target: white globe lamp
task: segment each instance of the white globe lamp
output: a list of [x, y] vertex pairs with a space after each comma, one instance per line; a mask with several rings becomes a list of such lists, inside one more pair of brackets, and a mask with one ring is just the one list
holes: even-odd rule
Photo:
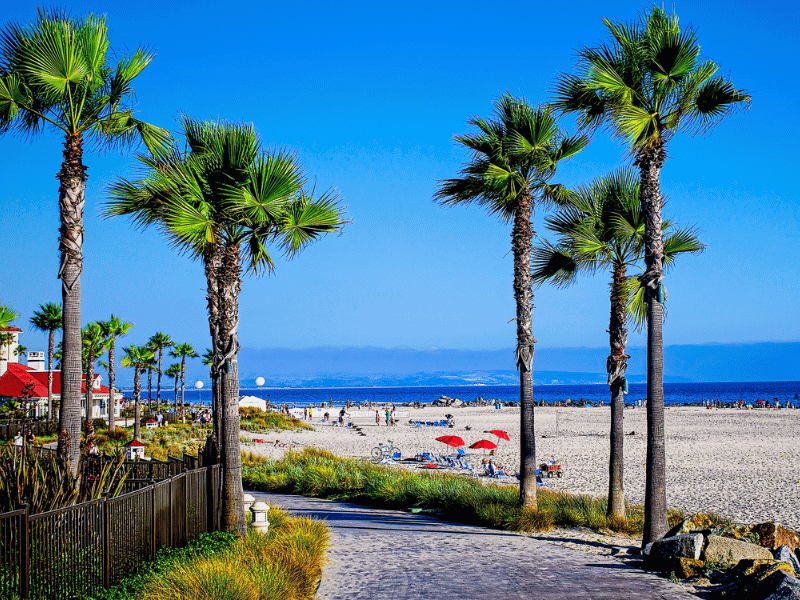
[[198, 380], [195, 384], [195, 388], [198, 390], [202, 389], [204, 384], [203, 383], [202, 381]]
[[263, 377], [257, 377], [255, 381], [258, 387], [265, 385], [265, 378]]

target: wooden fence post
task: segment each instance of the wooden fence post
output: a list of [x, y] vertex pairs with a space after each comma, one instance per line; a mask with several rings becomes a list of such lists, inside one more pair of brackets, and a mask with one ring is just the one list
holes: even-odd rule
[[25, 512], [22, 516], [20, 531], [20, 568], [19, 575], [20, 579], [19, 586], [21, 600], [27, 600], [29, 593], [30, 562], [29, 543], [28, 504], [24, 506]]
[[104, 589], [110, 589], [110, 570], [111, 566], [110, 547], [110, 521], [109, 494], [105, 493], [103, 499], [103, 525], [102, 542], [103, 564], [103, 585]]
[[156, 503], [155, 484], [151, 477], [150, 487], [151, 503], [151, 521], [152, 525], [151, 538], [151, 560], [155, 560], [156, 550], [156, 538], [157, 530], [156, 507]]
[[174, 518], [173, 495], [173, 477], [170, 477], [169, 482], [169, 525], [170, 523], [169, 530], [169, 547], [174, 549], [175, 545], [175, 536], [173, 518]]

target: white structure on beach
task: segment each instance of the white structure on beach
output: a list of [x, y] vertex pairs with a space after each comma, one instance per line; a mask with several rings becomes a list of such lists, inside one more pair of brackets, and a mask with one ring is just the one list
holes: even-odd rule
[[239, 401], [239, 408], [257, 408], [261, 410], [266, 412], [267, 405], [267, 401], [254, 396], [242, 396]]

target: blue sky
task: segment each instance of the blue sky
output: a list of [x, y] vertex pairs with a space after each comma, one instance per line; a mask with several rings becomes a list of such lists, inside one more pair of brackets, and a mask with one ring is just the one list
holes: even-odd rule
[[[340, 237], [327, 237], [291, 262], [279, 260], [273, 277], [245, 280], [241, 297], [241, 344], [248, 347], [358, 346], [475, 349], [511, 348], [515, 339], [509, 228], [477, 208], [445, 209], [431, 202], [438, 180], [454, 176], [467, 156], [453, 144], [452, 135], [467, 131], [468, 116], [490, 114], [492, 101], [506, 90], [535, 102], [546, 101], [556, 73], [572, 69], [575, 48], [604, 38], [603, 16], [632, 20], [643, 5], [631, 2], [397, 2], [393, 3], [145, 2], [130, 3], [75, 2], [69, 5], [74, 14], [107, 13], [113, 47], [123, 50], [145, 45], [158, 55], [136, 82], [139, 118], [174, 129], [177, 114], [254, 122], [266, 146], [293, 149], [318, 188], [337, 188], [353, 222]], [[796, 177], [799, 139], [796, 64], [798, 6], [789, 2], [676, 2], [682, 23], [696, 26], [704, 52], [753, 97], [752, 108], [731, 117], [706, 137], [679, 136], [671, 143], [661, 185], [669, 200], [664, 215], [682, 225], [696, 225], [709, 249], [701, 256], [683, 258], [668, 278], [666, 344], [688, 344], [800, 340], [800, 265], [794, 258], [800, 233]], [[134, 175], [132, 154], [85, 154], [88, 173], [83, 300], [83, 323], [115, 314], [136, 324], [128, 341], [142, 343], [157, 330], [204, 350], [208, 336], [201, 266], [173, 252], [156, 231], [138, 232], [124, 219], [102, 220], [99, 215], [109, 183], [118, 175]], [[28, 319], [40, 303], [59, 300], [57, 173], [61, 158], [61, 138], [49, 132], [32, 142], [8, 136], [0, 138], [0, 238], [0, 301], [22, 313], [23, 343], [31, 349], [46, 349], [45, 337], [28, 331]], [[543, 288], [536, 292], [533, 328], [540, 347], [607, 345], [608, 277], [601, 275], [565, 290]], [[581, 184], [626, 162], [624, 150], [600, 132], [586, 151], [561, 168], [557, 180], [569, 185]], [[18, 2], [4, 8], [2, 20], [32, 20], [36, 3]], [[642, 334], [631, 334], [631, 345], [644, 345]], [[537, 230], [543, 232], [541, 211], [536, 216]]]

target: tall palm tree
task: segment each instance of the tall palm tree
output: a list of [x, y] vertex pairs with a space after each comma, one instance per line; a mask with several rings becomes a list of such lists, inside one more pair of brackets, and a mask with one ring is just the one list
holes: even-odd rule
[[517, 348], [515, 358], [520, 375], [521, 428], [520, 502], [523, 507], [537, 508], [532, 365], [535, 341], [532, 334], [532, 300], [530, 264], [531, 250], [534, 233], [530, 222], [534, 203], [552, 200], [561, 188], [546, 183], [555, 173], [557, 163], [578, 153], [588, 143], [584, 137], [570, 137], [558, 127], [554, 114], [548, 107], [533, 107], [524, 100], [506, 94], [494, 103], [494, 117], [491, 121], [475, 116], [468, 121], [478, 132], [455, 136], [455, 140], [471, 152], [472, 158], [461, 170], [460, 177], [440, 182], [434, 199], [446, 206], [478, 204], [506, 223], [513, 222], [511, 237], [514, 262], [513, 286], [516, 305]]
[[85, 385], [86, 419], [92, 421], [93, 397], [93, 387], [95, 363], [101, 356], [105, 350], [105, 338], [101, 327], [99, 323], [89, 323], [82, 331], [82, 342], [84, 358], [85, 380]]
[[[174, 349], [170, 352], [170, 356], [176, 358], [181, 357], [180, 370], [180, 381], [181, 385], [180, 404], [182, 409], [184, 405], [185, 375], [186, 363], [186, 358], [197, 358], [199, 356], [194, 350], [190, 343], [181, 343], [179, 344], [175, 344]], [[175, 406], [177, 412], [178, 401], [178, 397], [176, 393], [175, 400]]]
[[152, 336], [149, 341], [156, 349], [158, 358], [157, 365], [158, 370], [156, 403], [157, 407], [160, 407], [160, 396], [162, 372], [162, 364], [163, 352], [165, 348], [173, 347], [175, 343], [168, 334], [162, 332], [158, 332]]
[[151, 366], [155, 355], [146, 345], [142, 346], [132, 345], [122, 350], [126, 353], [121, 362], [122, 367], [127, 367], [134, 368], [134, 392], [135, 412], [134, 435], [134, 440], [140, 440], [140, 419], [141, 377], [142, 370], [147, 369]]
[[[639, 277], [627, 275], [628, 268], [639, 267], [643, 256], [645, 226], [640, 207], [638, 175], [632, 170], [621, 170], [600, 178], [570, 195], [570, 202], [546, 220], [547, 228], [559, 235], [559, 244], [555, 246], [546, 241], [533, 249], [533, 276], [534, 283], [550, 282], [559, 287], [565, 287], [575, 282], [579, 273], [592, 274], [603, 268], [611, 271], [610, 302], [611, 306], [609, 330], [610, 354], [607, 361], [608, 383], [611, 395], [611, 418], [609, 472], [608, 516], [620, 522], [626, 521], [623, 479], [624, 459], [624, 441], [623, 416], [627, 361], [627, 314], [632, 314], [636, 323], [640, 325], [643, 314], [641, 309], [642, 291]], [[692, 230], [682, 229], [669, 233], [670, 224], [663, 222], [665, 266], [671, 265], [677, 255], [688, 252], [695, 253], [702, 251], [703, 247]]]
[[242, 492], [238, 405], [238, 304], [242, 267], [256, 275], [271, 271], [274, 266], [266, 245], [275, 244], [290, 258], [323, 234], [340, 230], [344, 221], [335, 195], [326, 193], [317, 199], [303, 191], [305, 178], [294, 156], [285, 152], [264, 153], [252, 125], [205, 122], [183, 117], [183, 132], [189, 152], [185, 156], [176, 149], [169, 156], [141, 157], [146, 176], [139, 182], [119, 181], [112, 187], [112, 200], [106, 213], [110, 215], [133, 215], [138, 225], [159, 224], [173, 243], [182, 251], [203, 262], [208, 288], [209, 327], [214, 351], [214, 366], [217, 382], [214, 404], [215, 424], [223, 464], [222, 517], [227, 528], [244, 532], [245, 524], [241, 498]]
[[118, 338], [126, 336], [134, 325], [132, 323], [123, 321], [112, 314], [108, 321], [100, 322], [100, 326], [108, 349], [109, 403], [108, 412], [108, 427], [110, 432], [116, 428], [115, 419], [116, 390], [115, 385], [115, 343]]
[[[88, 141], [101, 149], [143, 141], [148, 148], [155, 152], [169, 140], [169, 132], [134, 118], [132, 107], [133, 81], [152, 60], [153, 55], [140, 48], [130, 55], [111, 53], [105, 17], [90, 15], [78, 19], [70, 17], [65, 11], [40, 9], [36, 21], [29, 24], [9, 23], [0, 32], [0, 133], [11, 131], [27, 137], [34, 137], [47, 127], [64, 136], [63, 162], [56, 176], [59, 181], [59, 201], [61, 224], [59, 238], [61, 258], [58, 276], [62, 281], [63, 331], [64, 355], [62, 362], [60, 429], [66, 429], [72, 440], [80, 437], [81, 341], [81, 286], [84, 194], [87, 168], [83, 163], [84, 143]], [[80, 444], [70, 444], [68, 461], [73, 474], [77, 473]], [[120, 57], [116, 65], [111, 63], [111, 56]]]
[[63, 318], [60, 304], [54, 303], [48, 303], [39, 306], [39, 310], [34, 312], [30, 320], [32, 327], [37, 330], [44, 332], [48, 332], [48, 394], [47, 409], [48, 419], [53, 419], [53, 398], [52, 390], [53, 380], [53, 366], [55, 342], [55, 332], [62, 329], [63, 322]]
[[645, 272], [642, 277], [647, 311], [648, 342], [647, 403], [648, 434], [643, 545], [662, 537], [667, 532], [663, 378], [663, 343], [662, 332], [664, 289], [662, 284], [664, 252], [662, 234], [660, 173], [666, 159], [668, 143], [678, 131], [692, 134], [708, 131], [737, 107], [749, 104], [751, 98], [745, 91], [735, 89], [729, 79], [717, 74], [719, 67], [712, 60], [700, 60], [700, 47], [693, 28], [681, 28], [676, 15], [655, 7], [641, 15], [638, 21], [624, 23], [603, 19], [610, 33], [610, 40], [594, 48], [583, 47], [578, 53], [577, 74], [563, 74], [556, 85], [555, 107], [563, 112], [577, 114], [579, 124], [587, 130], [604, 126], [614, 137], [625, 142], [640, 174], [641, 208], [645, 223]]
[[177, 408], [178, 388], [178, 384], [181, 374], [181, 366], [179, 363], [175, 363], [166, 369], [165, 374], [169, 377], [174, 377], [174, 391], [175, 405]]

